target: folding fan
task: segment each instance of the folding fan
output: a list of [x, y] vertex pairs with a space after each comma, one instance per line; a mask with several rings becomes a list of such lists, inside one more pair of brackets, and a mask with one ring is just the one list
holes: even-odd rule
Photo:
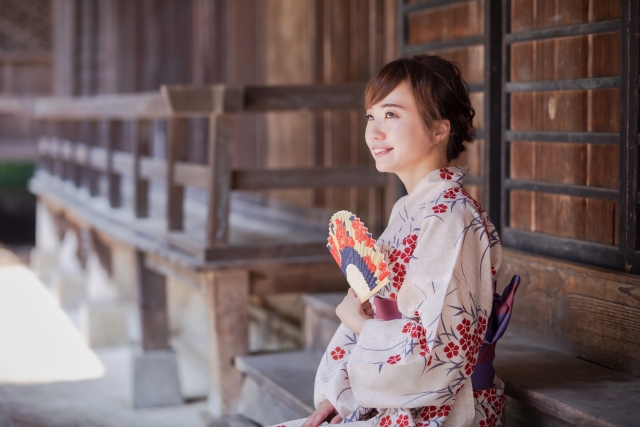
[[389, 272], [384, 261], [384, 255], [374, 244], [375, 242], [361, 220], [349, 211], [339, 211], [332, 216], [329, 226], [329, 234], [327, 247], [345, 275], [350, 285], [354, 290], [361, 303], [367, 300], [389, 282]]

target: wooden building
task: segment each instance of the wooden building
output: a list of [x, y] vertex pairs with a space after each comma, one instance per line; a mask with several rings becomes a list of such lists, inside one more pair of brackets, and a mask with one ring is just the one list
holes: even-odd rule
[[[73, 229], [85, 258], [93, 253], [117, 290], [115, 300], [134, 306], [141, 325], [139, 375], [150, 375], [144, 364], [152, 357], [162, 357], [169, 373], [175, 364], [169, 345], [191, 347], [209, 362], [210, 409], [215, 415], [258, 406], [254, 395], [270, 396], [267, 406], [281, 416], [302, 416], [311, 409], [305, 392], [293, 392], [282, 379], [294, 371], [306, 379], [314, 373], [317, 354], [335, 328], [330, 296], [306, 296], [305, 351], [280, 355], [248, 356], [250, 304], [272, 307], [281, 318], [301, 318], [300, 310], [285, 310], [272, 294], [343, 290], [346, 285], [322, 247], [327, 216], [339, 208], [358, 212], [377, 235], [400, 191], [397, 180], [376, 173], [363, 140], [362, 88], [377, 67], [398, 56], [429, 52], [458, 62], [472, 92], [478, 135], [459, 162], [472, 166], [466, 188], [479, 199], [499, 228], [507, 264], [499, 288], [515, 273], [523, 276], [508, 339], [498, 351], [497, 371], [507, 382], [509, 425], [631, 425], [639, 413], [632, 403], [640, 394], [640, 261], [638, 249], [638, 0], [136, 0], [57, 0], [53, 2], [53, 91], [66, 99], [42, 99], [25, 108], [42, 129], [40, 169], [31, 183], [44, 219], [59, 236]], [[153, 398], [138, 389], [134, 403], [143, 406], [176, 402], [180, 396]], [[37, 253], [43, 260], [56, 244]], [[264, 416], [264, 423], [284, 421]], [[163, 381], [174, 384], [170, 372]]]

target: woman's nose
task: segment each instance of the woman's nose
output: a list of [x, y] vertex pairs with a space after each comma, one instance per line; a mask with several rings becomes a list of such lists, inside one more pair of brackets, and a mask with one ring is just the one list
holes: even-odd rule
[[384, 133], [378, 124], [377, 125], [375, 121], [371, 121], [367, 123], [366, 132], [365, 132], [367, 139], [377, 140], [381, 140], [384, 139], [385, 135]]

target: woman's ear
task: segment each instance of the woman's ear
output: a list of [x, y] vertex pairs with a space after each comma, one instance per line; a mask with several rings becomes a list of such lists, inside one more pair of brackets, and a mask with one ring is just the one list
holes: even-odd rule
[[432, 127], [433, 131], [434, 143], [437, 144], [443, 141], [448, 139], [447, 138], [450, 132], [450, 124], [449, 120], [441, 120], [434, 122]]

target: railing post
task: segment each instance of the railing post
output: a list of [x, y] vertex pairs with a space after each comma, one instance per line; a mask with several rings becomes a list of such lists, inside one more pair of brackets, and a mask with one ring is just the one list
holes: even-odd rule
[[81, 129], [81, 122], [75, 120], [67, 122], [67, 137], [69, 141], [71, 150], [70, 149], [71, 155], [69, 161], [72, 182], [76, 188], [81, 188], [83, 179], [83, 167], [78, 161], [77, 157], [78, 149], [80, 145], [81, 135], [80, 133]]
[[108, 120], [106, 123], [106, 144], [107, 166], [107, 171], [106, 171], [108, 186], [108, 197], [111, 208], [117, 208], [121, 207], [121, 178], [114, 169], [114, 152], [121, 147], [120, 143], [122, 136], [122, 120]]
[[84, 122], [85, 126], [83, 136], [83, 140], [86, 145], [87, 150], [86, 155], [85, 171], [88, 190], [91, 197], [96, 197], [99, 193], [99, 172], [94, 167], [92, 163], [92, 149], [98, 145], [98, 128], [99, 122], [92, 120]]
[[141, 158], [149, 155], [149, 149], [151, 134], [151, 124], [149, 120], [140, 119], [133, 122], [133, 145], [134, 167], [133, 173], [134, 175], [134, 191], [133, 196], [135, 218], [141, 218], [148, 217], [149, 213], [149, 182], [141, 177]]
[[170, 118], [167, 123], [166, 155], [167, 171], [167, 179], [166, 183], [167, 197], [167, 226], [168, 230], [183, 230], [184, 224], [184, 186], [175, 184], [175, 167], [176, 163], [186, 160], [187, 152], [187, 139], [188, 121], [184, 118]]
[[210, 173], [208, 196], [207, 225], [207, 246], [211, 247], [218, 246], [223, 246], [227, 244], [229, 231], [229, 224], [228, 220], [230, 203], [232, 153], [232, 142], [234, 130], [234, 116], [225, 114], [215, 114], [210, 117], [208, 162]]

